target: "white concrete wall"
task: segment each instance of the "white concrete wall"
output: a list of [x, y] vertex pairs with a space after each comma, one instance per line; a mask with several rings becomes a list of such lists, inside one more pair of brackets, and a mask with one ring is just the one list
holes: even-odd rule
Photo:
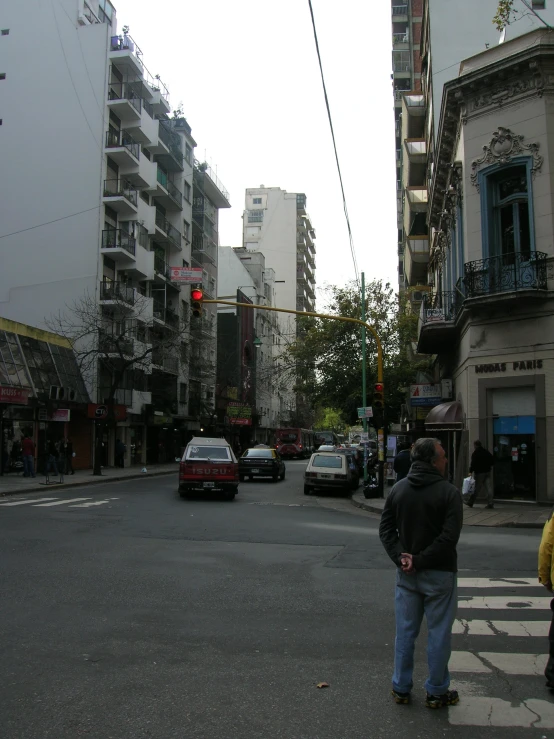
[[100, 202], [106, 105], [107, 47], [111, 29], [107, 24], [77, 26], [77, 0], [62, 0], [54, 3], [8, 2], [2, 7], [2, 28], [9, 28], [9, 35], [0, 37], [0, 67], [7, 77], [1, 83], [2, 113], [0, 200], [2, 211], [0, 235], [15, 234], [0, 240], [0, 315], [43, 328], [46, 318], [89, 291], [93, 295], [98, 288], [100, 270], [99, 237], [102, 216]]

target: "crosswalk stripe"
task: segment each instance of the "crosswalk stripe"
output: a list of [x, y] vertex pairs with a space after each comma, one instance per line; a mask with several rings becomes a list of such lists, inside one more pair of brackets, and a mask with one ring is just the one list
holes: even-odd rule
[[513, 701], [489, 697], [477, 697], [467, 696], [457, 705], [451, 708], [448, 713], [449, 724], [454, 725], [533, 728], [538, 729], [554, 729], [554, 703], [547, 701], [533, 698], [522, 701], [519, 705], [513, 705]]
[[509, 675], [542, 675], [548, 658], [548, 654], [532, 654], [489, 652], [480, 652], [476, 653], [453, 650], [449, 664], [450, 672], [479, 673], [489, 673], [493, 671], [486, 663]]
[[474, 636], [484, 635], [536, 637], [547, 637], [550, 625], [550, 621], [532, 621], [474, 620], [456, 619], [453, 625], [452, 634]]
[[458, 608], [465, 609], [502, 610], [509, 609], [550, 610], [550, 601], [545, 597], [531, 597], [515, 594], [507, 596], [467, 596], [463, 595], [458, 597]]
[[56, 498], [48, 497], [44, 498], [25, 500], [18, 500], [13, 502], [5, 503], [0, 503], [0, 506], [5, 507], [9, 507], [23, 505], [30, 505], [35, 503], [38, 501], [52, 501], [57, 500]]
[[101, 500], [97, 501], [91, 501], [74, 505], [69, 506], [69, 507], [74, 508], [87, 508], [92, 506], [96, 506], [108, 503], [111, 502], [108, 500]]
[[516, 577], [512, 578], [458, 578], [458, 588], [498, 588], [521, 587], [541, 587], [538, 582], [538, 578], [523, 578]]
[[34, 507], [49, 507], [53, 506], [64, 505], [70, 503], [88, 500], [91, 498], [81, 497], [80, 498], [68, 499], [54, 500], [54, 502], [44, 503], [40, 503]]

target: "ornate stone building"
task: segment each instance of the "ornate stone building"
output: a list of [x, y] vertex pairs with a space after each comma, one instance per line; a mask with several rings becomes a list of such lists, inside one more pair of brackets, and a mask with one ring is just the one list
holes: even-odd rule
[[436, 381], [452, 379], [452, 400], [432, 410], [426, 421], [427, 431], [443, 435], [458, 483], [467, 469], [473, 441], [479, 439], [495, 454], [494, 489], [496, 498], [547, 502], [554, 499], [554, 456], [547, 454], [554, 441], [554, 191], [551, 164], [554, 147], [554, 41], [549, 30], [537, 30], [482, 52], [462, 62], [459, 76], [444, 86], [438, 125], [435, 132], [433, 167], [430, 172], [428, 221], [430, 250], [429, 273], [430, 293], [424, 298], [420, 312], [418, 352], [436, 355]]

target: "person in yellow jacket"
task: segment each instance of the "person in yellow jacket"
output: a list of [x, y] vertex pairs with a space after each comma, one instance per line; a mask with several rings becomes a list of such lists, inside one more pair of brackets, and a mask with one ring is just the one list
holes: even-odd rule
[[[552, 514], [544, 526], [538, 556], [538, 572], [539, 582], [551, 593], [553, 593], [554, 571], [554, 559], [553, 555], [554, 543], [554, 517]], [[544, 673], [547, 681], [546, 686], [554, 690], [554, 597], [550, 604], [553, 614], [548, 636], [549, 640], [549, 658]]]

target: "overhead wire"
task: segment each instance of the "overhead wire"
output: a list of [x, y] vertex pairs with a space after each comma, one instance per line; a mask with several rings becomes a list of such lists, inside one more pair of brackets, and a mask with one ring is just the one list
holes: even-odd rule
[[315, 19], [311, 0], [308, 0], [313, 30], [316, 49], [320, 71], [325, 101], [332, 138], [336, 162], [340, 184], [343, 202], [343, 207], [346, 220], [350, 247], [354, 269], [356, 282], [360, 289], [360, 284], [359, 273], [350, 221], [347, 206], [345, 193], [340, 165], [331, 113], [325, 81], [315, 22]]

